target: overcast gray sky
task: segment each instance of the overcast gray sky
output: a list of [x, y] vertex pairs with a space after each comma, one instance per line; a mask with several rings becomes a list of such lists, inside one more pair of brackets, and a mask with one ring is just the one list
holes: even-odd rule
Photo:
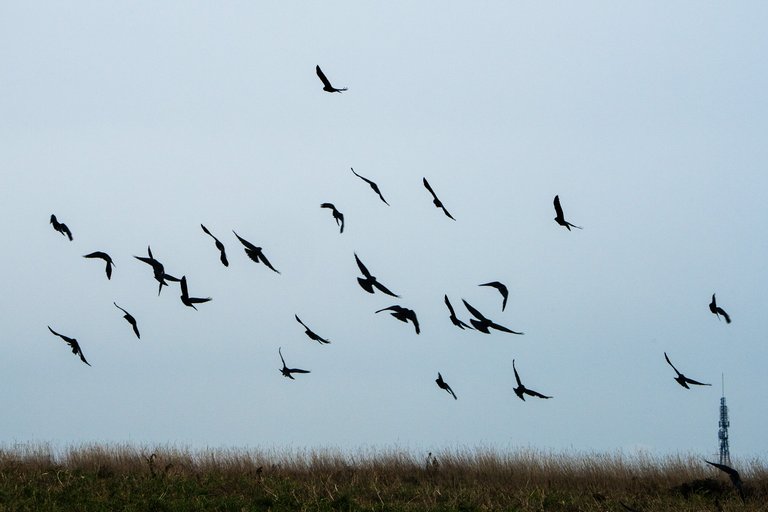
[[[468, 446], [715, 453], [721, 372], [732, 417], [731, 450], [736, 457], [768, 456], [766, 397], [768, 240], [766, 199], [768, 6], [763, 2], [278, 2], [137, 2], [3, 2], [0, 6], [0, 160], [5, 248], [0, 254], [2, 330], [0, 441], [171, 443], [184, 446], [321, 447], [399, 446], [414, 449]], [[150, 268], [132, 257], [145, 254], [148, 244], [170, 274], [188, 276], [191, 295], [214, 297], [196, 311], [181, 305], [177, 284], [158, 295]], [[449, 322], [442, 295], [448, 294], [462, 319], [469, 319], [460, 298], [525, 336], [460, 331]], [[365, 293], [358, 285], [354, 252], [400, 299]], [[231, 230], [262, 247], [281, 275], [249, 261]], [[423, 333], [374, 310], [394, 304], [416, 310]], [[555, 399], [520, 401], [514, 394], [513, 358], [526, 385]], [[675, 384], [664, 350], [684, 374], [715, 385], [686, 390]], [[92, 367], [84, 366], [46, 326], [78, 339]], [[554, 223], [553, 195], [559, 194], [568, 219], [585, 229], [568, 231]], [[81, 257], [97, 249], [111, 253], [117, 267], [108, 282], [101, 263]], [[426, 176], [457, 221], [453, 222], [434, 207], [421, 179]], [[225, 242], [231, 264], [225, 269], [200, 223]], [[319, 63], [335, 86], [350, 88], [343, 94], [324, 93], [313, 68]], [[289, 365], [312, 370], [292, 381], [280, 376], [279, 346]], [[504, 313], [497, 292], [476, 285], [493, 280], [505, 282], [511, 293]], [[137, 317], [143, 338], [137, 342], [113, 300]], [[707, 308], [713, 291], [734, 322], [719, 321]], [[331, 201], [347, 216], [342, 236], [322, 202]], [[377, 182], [391, 206], [386, 207], [349, 167]], [[322, 346], [306, 338], [294, 314], [333, 344]], [[71, 243], [47, 224], [51, 212], [72, 229]], [[456, 402], [433, 383], [439, 370], [458, 395]]]

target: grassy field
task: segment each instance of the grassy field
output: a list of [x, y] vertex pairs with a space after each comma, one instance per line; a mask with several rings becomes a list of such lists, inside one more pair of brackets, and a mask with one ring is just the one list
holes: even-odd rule
[[96, 446], [72, 448], [56, 454], [43, 447], [24, 446], [0, 449], [0, 511], [285, 511], [292, 510], [465, 511], [484, 510], [531, 511], [737, 511], [768, 511], [768, 469], [762, 462], [735, 463], [745, 482], [745, 501], [741, 499], [725, 475], [705, 464], [701, 458], [690, 456], [658, 458], [599, 454], [569, 455], [527, 451], [500, 453], [482, 450], [450, 451], [434, 455], [391, 452], [362, 453], [352, 456], [329, 452], [266, 453], [222, 450], [195, 452], [167, 448], [154, 450], [123, 446]]

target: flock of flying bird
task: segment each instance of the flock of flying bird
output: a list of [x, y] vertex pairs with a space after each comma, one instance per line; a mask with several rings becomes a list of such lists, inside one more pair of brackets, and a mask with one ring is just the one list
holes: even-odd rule
[[[178, 278], [166, 273], [164, 265], [154, 257], [150, 247], [147, 247], [147, 256], [133, 256], [152, 268], [154, 278], [158, 283], [158, 296], [169, 281], [178, 282], [181, 290], [180, 300], [183, 304], [196, 310], [196, 306], [210, 301], [210, 297], [203, 298], [190, 296], [186, 275]], [[469, 324], [459, 319], [447, 295], [443, 298], [452, 324], [461, 329], [470, 329], [489, 334], [491, 329], [520, 336], [525, 333], [510, 329], [491, 320], [462, 298], [463, 304], [472, 317], [468, 320]], [[376, 278], [357, 256], [353, 254], [362, 276], [357, 278], [358, 284], [365, 291], [373, 295], [376, 291], [395, 298], [400, 298]], [[420, 331], [419, 321], [414, 310], [396, 304], [379, 310], [374, 313], [389, 312], [392, 317], [404, 323], [411, 322], [417, 335]], [[232, 231], [242, 245], [246, 254], [253, 262], [263, 264], [275, 273], [280, 274], [265, 255], [264, 250]], [[512, 365], [517, 386], [512, 390], [524, 402], [526, 396], [547, 399], [553, 398], [528, 388], [522, 382], [513, 359]], [[554, 196], [555, 223], [570, 230], [583, 228], [566, 220], [559, 196]], [[677, 375], [674, 379], [680, 386], [690, 390], [689, 385], [711, 386], [685, 376], [674, 366], [665, 351], [664, 358]], [[83, 256], [89, 259], [104, 260], [106, 277], [111, 279], [115, 263], [106, 252], [96, 251]], [[64, 340], [85, 365], [89, 365], [77, 340], [59, 333], [49, 326], [50, 332]], [[433, 204], [452, 220], [456, 220], [446, 208], [425, 177], [421, 182], [431, 196]], [[212, 238], [219, 253], [219, 259], [224, 266], [229, 266], [225, 245], [201, 223], [202, 231]], [[344, 215], [331, 202], [321, 203], [320, 208], [329, 209], [339, 229], [340, 234], [344, 232]], [[743, 498], [742, 483], [737, 471], [727, 466], [705, 461], [727, 473]], [[309, 370], [288, 367], [279, 346], [278, 352], [283, 367], [279, 370], [283, 376], [293, 380], [293, 374], [309, 374]], [[496, 289], [502, 297], [501, 311], [505, 309], [509, 293], [507, 287], [499, 281], [492, 281], [478, 285]], [[708, 308], [718, 319], [722, 317], [726, 323], [731, 323], [731, 317], [717, 303], [714, 293]], [[333, 87], [319, 66], [315, 68], [316, 74], [323, 84], [323, 90], [330, 93], [340, 93], [348, 89]], [[322, 344], [331, 344], [330, 340], [319, 336], [295, 314], [295, 319], [305, 330], [305, 334], [312, 340]], [[51, 215], [50, 222], [54, 229], [72, 241], [73, 235], [67, 225], [58, 221], [55, 215]], [[137, 321], [131, 314], [115, 302], [115, 306], [123, 313], [123, 317], [131, 326], [136, 338], [141, 339]], [[352, 168], [352, 173], [370, 186], [384, 204], [390, 206], [375, 182], [359, 174]], [[436, 381], [438, 387], [457, 399], [456, 394], [439, 371]]]

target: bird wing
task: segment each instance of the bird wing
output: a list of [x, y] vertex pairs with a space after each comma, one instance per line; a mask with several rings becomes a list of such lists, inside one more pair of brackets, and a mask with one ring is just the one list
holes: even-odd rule
[[711, 384], [707, 384], [691, 379], [687, 377], [684, 377], [685, 381], [690, 384], [705, 386], [711, 386]]
[[705, 460], [705, 462], [728, 474], [729, 476], [734, 475], [739, 478], [739, 474], [738, 471], [726, 465], [712, 462]]
[[188, 300], [189, 302], [194, 304], [199, 303], [204, 303], [212, 300], [213, 299], [209, 297], [207, 298], [199, 298], [189, 297]]
[[423, 181], [423, 183], [424, 187], [428, 190], [435, 200], [438, 200], [437, 196], [424, 176]]
[[291, 373], [298, 373], [305, 374], [312, 373], [308, 370], [290, 368], [287, 370]]
[[325, 86], [329, 88], [333, 88], [329, 81], [319, 66], [320, 65], [316, 65], [316, 73], [319, 78]]
[[269, 268], [275, 272], [279, 274], [280, 274], [280, 272], [272, 266], [272, 265], [266, 257], [263, 252], [261, 252], [259, 258], [260, 256], [261, 261]]
[[245, 247], [255, 251], [258, 251], [257, 247], [248, 241], [239, 236], [233, 229], [233, 232], [238, 239], [242, 244]]
[[201, 227], [204, 232], [210, 236], [215, 240], [218, 241], [218, 239], [202, 224], [201, 223]]
[[371, 274], [356, 254], [354, 254], [358, 266], [363, 275], [367, 278], [371, 278]]
[[514, 331], [501, 325], [491, 321], [489, 327], [503, 332], [519, 335], [525, 335], [523, 334], [525, 333], [521, 332]]
[[186, 278], [184, 275], [181, 279], [180, 283], [182, 294], [182, 296], [187, 297], [189, 296]]
[[513, 369], [517, 384], [522, 387], [523, 387], [518, 373], [515, 366], [515, 361], [513, 358]]
[[332, 210], [336, 210], [335, 206], [331, 203], [323, 203], [319, 206], [322, 208], [328, 208]]
[[671, 362], [666, 353], [667, 352], [664, 352], [665, 358], [667, 362], [674, 370], [678, 375], [682, 375]]
[[444, 301], [449, 310], [450, 314], [450, 315], [456, 317], [455, 312], [446, 294], [444, 297]]
[[138, 339], [140, 339], [140, 335], [139, 330], [135, 321], [135, 319], [131, 324], [133, 328], [133, 330], [136, 335]]
[[418, 320], [414, 310], [407, 309], [406, 312], [406, 317], [411, 320], [414, 325], [416, 333], [416, 334], [420, 334], [420, 329]]
[[279, 347], [279, 353], [284, 369], [286, 366], [286, 365], [283, 357], [281, 351], [281, 347]]
[[717, 313], [718, 313], [723, 316], [726, 322], [727, 323], [731, 323], [731, 321], [730, 317], [722, 308], [718, 306], [716, 309]]
[[52, 334], [53, 334], [63, 339], [65, 339], [66, 338], [62, 335], [58, 333], [48, 326], [48, 328]]
[[554, 198], [554, 207], [556, 212], [556, 216], [559, 218], [564, 218], [564, 214], [560, 203], [559, 197], [557, 194]]
[[133, 257], [143, 262], [152, 266], [153, 270], [156, 269], [161, 269], [163, 268], [162, 264], [158, 261], [151, 257], [143, 257], [135, 256]]
[[392, 306], [391, 306], [375, 311], [375, 313], [379, 313], [379, 312], [391, 310], [392, 311], [398, 311], [399, 306], [395, 305], [394, 305]]
[[525, 393], [531, 396], [532, 396], [545, 399], [553, 398], [551, 396], [547, 396], [535, 391], [526, 388], [524, 392]]
[[353, 168], [351, 168], [352, 172], [358, 177], [369, 184], [369, 185], [373, 186], [376, 184], [372, 181], [362, 176], [355, 172]]
[[378, 281], [373, 281], [373, 286], [374, 286], [380, 290], [381, 292], [393, 297], [399, 298], [399, 295], [396, 294], [391, 291]]
[[300, 323], [305, 329], [309, 329], [301, 320], [295, 313], [295, 318], [299, 324]]
[[455, 221], [456, 220], [448, 211], [443, 204], [442, 206], [441, 204], [441, 209], [442, 209], [446, 216]]
[[127, 315], [129, 315], [129, 313], [124, 309], [119, 306], [114, 302], [113, 303], [114, 305], [124, 313]]
[[86, 359], [82, 351], [77, 343], [75, 341], [75, 346], [77, 353], [79, 356], [81, 361], [83, 362], [89, 366], [91, 366], [89, 362]]
[[463, 302], [468, 311], [479, 320], [485, 321], [489, 320], [483, 316], [479, 311], [469, 304], [466, 300], [462, 299]]

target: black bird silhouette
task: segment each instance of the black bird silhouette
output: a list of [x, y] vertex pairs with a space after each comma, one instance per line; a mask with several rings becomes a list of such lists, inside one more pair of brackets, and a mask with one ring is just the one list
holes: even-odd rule
[[451, 218], [452, 220], [456, 220], [447, 210], [439, 199], [434, 191], [431, 187], [426, 178], [423, 178], [423, 183], [426, 189], [429, 191], [433, 198], [433, 203], [437, 208], [441, 208], [447, 217]]
[[377, 184], [374, 182], [362, 176], [355, 172], [353, 168], [351, 168], [352, 172], [358, 177], [370, 185], [370, 186], [378, 195], [383, 202], [389, 206], [389, 204], [384, 198]]
[[676, 380], [683, 388], [690, 389], [688, 385], [689, 384], [705, 386], [711, 386], [711, 384], [705, 384], [686, 377], [676, 369], [676, 368], [671, 362], [666, 353], [664, 351], [665, 358], [667, 362], [674, 370], [677, 374], [674, 380]]
[[559, 197], [557, 194], [554, 198], [554, 207], [556, 212], [556, 216], [554, 219], [559, 225], [564, 226], [570, 231], [572, 227], [579, 229], [583, 229], [580, 227], [570, 223], [565, 220], [563, 211], [560, 202]]
[[402, 307], [398, 305], [394, 305], [389, 307], [378, 310], [374, 313], [378, 313], [384, 311], [391, 311], [390, 315], [401, 321], [406, 323], [410, 320], [413, 324], [415, 329], [416, 334], [419, 334], [420, 332], [419, 324], [416, 315], [414, 311], [410, 309]]
[[324, 85], [323, 90], [330, 93], [336, 92], [340, 93], [347, 90], [347, 88], [334, 88], [329, 81], [319, 66], [320, 65], [316, 65], [316, 73], [317, 75]]
[[119, 306], [114, 302], [112, 303], [125, 314], [123, 317], [132, 327], [135, 334], [138, 339], [140, 339], [140, 334], [137, 326], [137, 322], [135, 318], [123, 308]]
[[358, 266], [360, 270], [365, 277], [365, 279], [361, 278], [356, 278], [359, 284], [366, 292], [373, 294], [374, 292], [374, 287], [378, 289], [382, 292], [393, 297], [400, 297], [388, 289], [378, 281], [376, 277], [371, 274], [355, 253], [354, 255]]
[[511, 330], [484, 317], [479, 311], [470, 305], [467, 301], [462, 299], [464, 304], [467, 309], [476, 319], [470, 319], [470, 323], [479, 331], [485, 333], [490, 333], [489, 329], [494, 329], [512, 334], [523, 335], [524, 333]]
[[182, 276], [181, 281], [181, 289], [182, 293], [180, 297], [183, 304], [196, 310], [198, 309], [193, 305], [207, 302], [213, 299], [209, 298], [200, 298], [190, 297], [188, 293], [187, 281], [185, 276]]
[[440, 388], [445, 390], [452, 395], [454, 399], [458, 399], [456, 395], [451, 388], [443, 379], [439, 371], [438, 376], [438, 377], [435, 381], [439, 387]]
[[460, 320], [458, 318], [455, 313], [454, 309], [446, 294], [444, 298], [445, 303], [450, 313], [450, 319], [453, 324], [463, 330], [465, 327], [469, 329], [473, 329], [472, 327]]
[[55, 230], [65, 236], [71, 241], [73, 240], [72, 234], [67, 225], [63, 223], [59, 223], [55, 215], [53, 213], [50, 218], [50, 222]]
[[113, 265], [114, 265], [113, 261], [109, 255], [104, 252], [100, 251], [96, 251], [91, 253], [83, 256], [86, 258], [92, 258], [101, 259], [106, 262], [106, 266], [105, 271], [108, 279], [111, 279]]
[[322, 338], [305, 325], [300, 318], [295, 314], [295, 318], [305, 329], [305, 333], [311, 340], [317, 341], [321, 344], [330, 344], [331, 342], [330, 340]]
[[524, 386], [521, 381], [518, 373], [515, 366], [515, 361], [513, 358], [513, 369], [516, 380], [518, 386], [514, 390], [515, 394], [522, 400], [525, 401], [524, 395], [527, 395], [540, 398], [546, 399], [553, 398], [550, 396], [546, 396], [538, 392], [529, 389]]
[[222, 263], [227, 268], [229, 264], [227, 259], [224, 245], [219, 241], [202, 223], [201, 225], [202, 230], [212, 238], [214, 239], [216, 248], [220, 251], [220, 259]]
[[288, 368], [283, 357], [281, 353], [281, 347], [279, 347], [279, 352], [280, 356], [283, 366], [280, 370], [283, 376], [295, 380], [292, 374], [295, 373], [307, 374], [311, 371], [301, 369], [293, 368]]
[[710, 311], [717, 316], [719, 321], [720, 314], [722, 315], [727, 323], [731, 323], [730, 317], [721, 307], [717, 306], [715, 295], [713, 293], [709, 307]]
[[705, 462], [726, 473], [729, 477], [732, 483], [737, 490], [743, 502], [745, 498], [743, 488], [743, 482], [738, 471], [728, 465], [711, 462], [705, 459]]
[[344, 215], [340, 212], [337, 209], [332, 203], [322, 203], [320, 208], [326, 208], [331, 209], [333, 217], [337, 223], [338, 226], [340, 226], [340, 233], [343, 233], [344, 227]]
[[59, 337], [63, 339], [72, 349], [72, 353], [78, 355], [83, 363], [88, 364], [86, 365], [91, 366], [86, 359], [81, 349], [79, 344], [75, 338], [71, 338], [58, 333], [48, 326], [50, 332]]
[[502, 307], [502, 311], [504, 311], [507, 302], [508, 296], [508, 290], [506, 286], [500, 282], [496, 281], [486, 283], [478, 285], [481, 286], [493, 287], [499, 291], [503, 298]]
[[137, 259], [150, 265], [153, 270], [154, 278], [159, 282], [158, 295], [160, 294], [163, 286], [168, 286], [167, 280], [175, 282], [179, 282], [180, 280], [166, 273], [165, 274], [164, 265], [153, 257], [150, 246], [148, 246], [148, 257], [143, 257], [133, 256]]
[[240, 237], [237, 233], [233, 231], [233, 232], [244, 247], [245, 252], [249, 257], [253, 261], [257, 263], [262, 263], [268, 267], [268, 268], [277, 273], [280, 274], [280, 272], [272, 266], [272, 265], [263, 253], [262, 247], [258, 247], [246, 240]]

